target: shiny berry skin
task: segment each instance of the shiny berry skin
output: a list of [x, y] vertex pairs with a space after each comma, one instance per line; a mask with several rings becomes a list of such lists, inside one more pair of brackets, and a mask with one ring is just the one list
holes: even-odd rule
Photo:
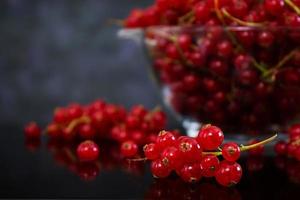
[[166, 165], [165, 165], [161, 159], [156, 159], [158, 160], [153, 160], [151, 164], [151, 169], [152, 175], [156, 178], [164, 178], [170, 175], [171, 171], [171, 169]]
[[272, 15], [276, 16], [277, 15], [283, 11], [284, 7], [284, 0], [265, 0], [264, 3], [265, 10]]
[[54, 117], [53, 115], [54, 121], [54, 122], [59, 123], [64, 123], [69, 121], [70, 120], [68, 110], [64, 108], [56, 108], [54, 112]]
[[186, 50], [190, 48], [192, 41], [192, 39], [190, 35], [188, 34], [183, 34], [178, 37], [178, 41], [177, 41], [179, 46], [182, 50]]
[[287, 151], [287, 143], [284, 141], [280, 141], [276, 143], [274, 147], [274, 150], [276, 154], [281, 155], [285, 155]]
[[232, 162], [233, 162], [239, 159], [241, 151], [240, 148], [237, 144], [233, 142], [229, 142], [229, 143], [224, 144], [222, 148], [222, 156], [223, 156], [225, 160]]
[[224, 139], [224, 135], [220, 128], [216, 127], [217, 126], [206, 125], [200, 130], [196, 139], [203, 149], [208, 150], [214, 150], [218, 148], [222, 143]]
[[221, 42], [217, 45], [217, 53], [219, 56], [227, 58], [228, 57], [232, 54], [233, 48], [231, 42], [230, 42], [226, 40]]
[[207, 155], [203, 157], [201, 161], [201, 164], [203, 171], [202, 175], [205, 177], [212, 177], [214, 176], [216, 171], [218, 170], [219, 166], [219, 158], [218, 160], [217, 156], [211, 155]]
[[157, 137], [156, 144], [160, 150], [162, 150], [167, 147], [175, 145], [176, 141], [176, 137], [174, 136], [172, 132], [168, 131], [161, 131], [158, 135]]
[[149, 160], [154, 160], [159, 158], [160, 154], [160, 152], [159, 152], [157, 147], [156, 144], [152, 143], [148, 144], [146, 144], [143, 148], [144, 153], [145, 157]]
[[24, 128], [24, 133], [26, 138], [39, 138], [41, 134], [41, 130], [37, 124], [36, 122], [31, 122], [27, 124], [26, 124]]
[[187, 164], [182, 167], [179, 172], [177, 172], [179, 176], [183, 179], [183, 181], [190, 183], [198, 182], [201, 179], [202, 175], [202, 168], [200, 164], [199, 163], [195, 163], [193, 164]]
[[136, 155], [138, 151], [138, 146], [135, 142], [128, 140], [130, 141], [126, 141], [122, 143], [120, 148], [121, 154], [122, 155], [125, 157], [132, 157]]
[[180, 157], [183, 161], [184, 162], [197, 162], [201, 160], [202, 154], [202, 148], [194, 138], [191, 138], [186, 136], [182, 136], [178, 138], [177, 145], [177, 149], [178, 149], [180, 153]]
[[61, 131], [59, 125], [55, 123], [50, 123], [47, 127], [46, 129], [47, 133], [47, 135], [51, 138], [56, 138], [60, 136], [61, 135]]
[[90, 140], [87, 140], [79, 144], [79, 146], [77, 148], [77, 155], [79, 160], [82, 161], [94, 161], [98, 159], [99, 153], [99, 148], [97, 144]]
[[75, 119], [81, 117], [83, 113], [83, 110], [81, 106], [77, 104], [74, 104], [70, 105], [67, 109], [69, 118], [71, 119]]
[[300, 137], [300, 124], [295, 124], [291, 126], [288, 130], [289, 136], [291, 140], [292, 138], [292, 140], [298, 137]]
[[237, 184], [240, 180], [242, 175], [242, 170], [241, 166], [237, 163], [233, 163], [226, 161], [222, 161], [218, 170], [216, 171], [215, 176], [216, 179], [218, 183], [224, 186], [228, 186], [227, 187]]
[[96, 131], [92, 125], [90, 124], [84, 124], [80, 126], [78, 132], [79, 130], [79, 134], [81, 138], [86, 139], [93, 139], [95, 137]]
[[177, 169], [182, 166], [182, 160], [180, 159], [180, 155], [179, 150], [175, 147], [167, 147], [162, 153], [161, 155], [162, 161], [172, 169]]

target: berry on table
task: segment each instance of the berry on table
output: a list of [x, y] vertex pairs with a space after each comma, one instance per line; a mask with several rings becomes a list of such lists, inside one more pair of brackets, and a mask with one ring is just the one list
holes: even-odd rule
[[37, 124], [36, 122], [31, 122], [27, 124], [26, 124], [24, 128], [24, 133], [26, 138], [39, 138], [41, 134], [41, 130]]
[[77, 155], [80, 161], [94, 161], [98, 159], [99, 153], [99, 149], [98, 145], [94, 142], [90, 140], [87, 140], [79, 144], [79, 146], [77, 148]]
[[121, 152], [121, 156], [122, 155], [125, 157], [131, 157], [135, 156], [138, 152], [138, 146], [135, 142], [131, 141], [126, 141], [122, 143], [120, 148]]

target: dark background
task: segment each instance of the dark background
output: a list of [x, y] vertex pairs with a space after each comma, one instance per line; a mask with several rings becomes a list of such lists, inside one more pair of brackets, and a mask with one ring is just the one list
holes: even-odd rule
[[63, 106], [74, 101], [82, 103], [87, 103], [100, 97], [114, 103], [119, 103], [129, 107], [135, 104], [143, 104], [150, 108], [160, 103], [159, 95], [155, 86], [151, 81], [147, 69], [148, 62], [140, 46], [129, 40], [117, 38], [117, 31], [121, 28], [108, 24], [109, 19], [123, 19], [133, 7], [144, 7], [152, 2], [151, 0], [28, 0], [0, 0], [0, 7], [0, 121], [4, 123], [23, 124], [29, 120], [48, 121], [52, 110], [57, 106]]
[[[53, 111], [56, 106], [63, 106], [71, 102], [87, 103], [98, 98], [103, 98], [110, 102], [123, 104], [128, 108], [135, 104], [142, 104], [149, 108], [161, 104], [160, 96], [157, 88], [151, 81], [148, 70], [148, 62], [141, 47], [129, 40], [119, 39], [116, 34], [120, 27], [108, 25], [108, 20], [112, 18], [123, 19], [133, 7], [143, 7], [150, 4], [152, 0], [18, 0], [0, 0], [0, 128], [1, 134], [0, 143], [0, 198], [55, 198], [59, 197], [76, 198], [84, 197], [95, 198], [141, 198], [158, 195], [165, 199], [297, 199], [299, 195], [299, 184], [294, 183], [300, 180], [299, 165], [292, 163], [292, 175], [276, 166], [277, 160], [272, 157], [262, 157], [250, 160], [248, 158], [241, 161], [245, 172], [241, 182], [237, 187], [230, 189], [225, 189], [216, 185], [214, 181], [205, 181], [201, 184], [191, 185], [183, 184], [178, 177], [155, 182], [146, 166], [146, 171], [140, 175], [134, 175], [121, 169], [109, 170], [101, 168], [99, 174], [94, 181], [89, 182], [83, 181], [66, 166], [56, 161], [60, 158], [53, 157], [52, 153], [47, 149], [46, 138], [43, 138], [40, 148], [34, 150], [31, 146], [27, 144], [23, 137], [22, 128], [27, 121], [35, 120], [42, 124], [50, 120]], [[285, 166], [287, 161], [283, 159], [279, 164]], [[100, 158], [111, 156], [105, 153]], [[179, 196], [172, 196], [176, 190]]]

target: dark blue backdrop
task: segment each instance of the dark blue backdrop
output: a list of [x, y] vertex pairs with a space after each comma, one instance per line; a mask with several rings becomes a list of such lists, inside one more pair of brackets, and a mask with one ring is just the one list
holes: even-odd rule
[[0, 109], [0, 123], [17, 123], [22, 124], [30, 120], [46, 121], [50, 119], [52, 110], [56, 106], [65, 105], [70, 102], [75, 101], [82, 103], [87, 103], [99, 97], [103, 97], [109, 101], [123, 104], [127, 107], [140, 103], [150, 107], [161, 103], [157, 89], [150, 79], [147, 70], [148, 62], [141, 48], [131, 41], [119, 39], [116, 35], [119, 27], [107, 25], [108, 18], [124, 18], [133, 7], [144, 7], [152, 2], [151, 0], [124, 0], [120, 1], [112, 0], [1, 0], [0, 5]]

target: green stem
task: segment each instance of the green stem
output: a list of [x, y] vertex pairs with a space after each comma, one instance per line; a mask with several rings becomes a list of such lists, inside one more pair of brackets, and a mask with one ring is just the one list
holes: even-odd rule
[[289, 5], [300, 17], [300, 8], [290, 0], [284, 0], [287, 5], [288, 3], [288, 7]]

